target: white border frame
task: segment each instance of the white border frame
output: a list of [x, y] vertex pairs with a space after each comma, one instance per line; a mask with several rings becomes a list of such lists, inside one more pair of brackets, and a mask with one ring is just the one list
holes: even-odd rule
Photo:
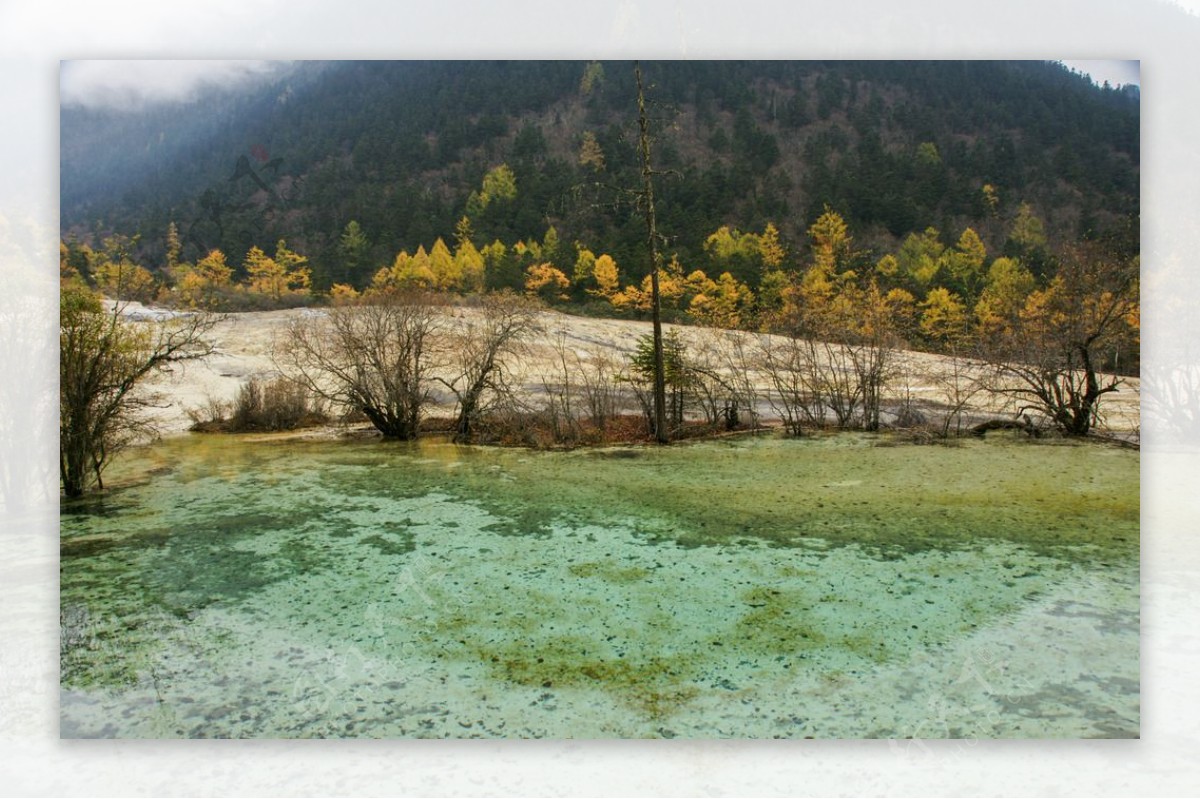
[[1142, 59], [1144, 359], [1148, 367], [1176, 377], [1199, 326], [1195, 318], [1198, 241], [1200, 18], [1160, 0], [1013, 0], [1003, 3], [766, 2], [633, 0], [575, 8], [543, 0], [491, 4], [230, 0], [191, 2], [0, 2], [0, 105], [7, 123], [0, 130], [0, 375], [0, 604], [0, 793], [36, 795], [477, 795], [749, 794], [1116, 795], [1192, 793], [1200, 781], [1197, 605], [1200, 594], [1200, 496], [1194, 480], [1200, 436], [1147, 429], [1143, 466], [1143, 740], [1060, 742], [588, 742], [209, 742], [59, 741], [57, 735], [57, 482], [54, 470], [54, 250], [57, 237], [57, 93], [59, 60], [74, 58], [591, 58], [1138, 58]]

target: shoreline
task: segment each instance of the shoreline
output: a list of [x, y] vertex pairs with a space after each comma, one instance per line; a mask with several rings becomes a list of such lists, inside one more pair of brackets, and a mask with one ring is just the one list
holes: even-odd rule
[[[187, 411], [202, 411], [209, 403], [231, 401], [244, 382], [252, 378], [268, 378], [281, 374], [271, 354], [292, 319], [319, 311], [305, 308], [225, 314], [213, 330], [215, 353], [204, 361], [182, 364], [172, 372], [156, 376], [146, 386], [159, 399], [159, 406], [149, 410], [148, 418], [164, 436], [188, 432], [193, 423]], [[519, 361], [512, 368], [519, 396], [536, 397], [552, 379], [564, 353], [585, 362], [601, 356], [623, 364], [636, 352], [639, 338], [650, 330], [650, 322], [573, 316], [552, 310], [539, 311], [539, 331], [530, 338]], [[944, 414], [951, 404], [947, 384], [954, 366], [951, 357], [911, 350], [899, 350], [896, 359], [898, 377], [882, 403], [885, 411], [906, 403], [934, 419]], [[1106, 397], [1104, 434], [1127, 440], [1135, 438], [1140, 430], [1140, 377], [1126, 377], [1118, 391]], [[748, 342], [763, 334], [667, 324], [663, 330], [677, 333], [689, 349], [702, 350], [724, 341]], [[755, 410], [760, 424], [771, 425], [782, 421], [766, 401], [771, 391], [769, 376], [752, 366], [748, 375], [759, 398]], [[968, 419], [1013, 418], [995, 399], [982, 392], [962, 407]], [[123, 310], [128, 319], [156, 319], [162, 312], [131, 303]], [[452, 398], [440, 397], [430, 405], [435, 417], [453, 414]], [[474, 312], [469, 308], [452, 308], [450, 321], [459, 325]], [[977, 362], [960, 360], [957, 365], [959, 372]], [[628, 413], [631, 397], [625, 396]]]

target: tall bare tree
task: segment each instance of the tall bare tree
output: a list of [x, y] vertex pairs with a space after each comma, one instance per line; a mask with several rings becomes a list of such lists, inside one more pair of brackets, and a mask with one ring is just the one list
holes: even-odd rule
[[643, 203], [651, 258], [650, 268], [653, 341], [654, 401], [654, 433], [657, 442], [661, 444], [669, 441], [667, 426], [665, 374], [659, 281], [658, 276], [661, 264], [661, 256], [658, 249], [653, 183], [654, 171], [651, 166], [650, 151], [650, 139], [647, 120], [640, 62], [635, 61], [635, 74], [638, 96], [639, 132], [639, 146], [642, 168], [643, 187], [641, 199]]

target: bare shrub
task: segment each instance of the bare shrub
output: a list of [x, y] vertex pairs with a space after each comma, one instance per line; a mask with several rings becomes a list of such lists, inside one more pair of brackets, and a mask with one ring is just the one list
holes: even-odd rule
[[945, 401], [945, 410], [939, 430], [941, 437], [959, 436], [963, 434], [966, 422], [966, 411], [976, 397], [987, 390], [986, 382], [978, 367], [970, 361], [959, 356], [958, 352], [953, 350], [948, 360], [949, 369], [938, 373], [934, 382], [942, 391]]
[[431, 297], [420, 294], [393, 292], [329, 309], [324, 315], [306, 315], [293, 321], [277, 350], [277, 362], [286, 376], [324, 400], [360, 411], [388, 438], [411, 439], [417, 436], [424, 407], [430, 402], [430, 389], [437, 356], [436, 339], [445, 324]]
[[625, 395], [621, 387], [628, 384], [628, 376], [622, 362], [612, 357], [602, 349], [592, 348], [585, 359], [577, 353], [573, 353], [581, 398], [590, 424], [603, 434], [611, 421], [619, 417], [626, 409]]
[[548, 427], [553, 441], [557, 443], [572, 444], [579, 442], [581, 431], [580, 420], [578, 414], [581, 403], [576, 402], [575, 394], [578, 390], [569, 358], [573, 354], [567, 345], [565, 334], [556, 337], [554, 371], [540, 376], [543, 402], [537, 413], [542, 418], [544, 426]]
[[890, 336], [862, 335], [844, 335], [841, 342], [803, 337], [765, 337], [760, 340], [760, 365], [766, 373], [773, 390], [767, 399], [784, 422], [785, 428], [790, 435], [799, 435], [806, 426], [823, 426], [830, 422], [842, 429], [858, 428], [871, 431], [879, 429], [884, 393], [896, 370], [896, 351]]
[[753, 413], [754, 399], [745, 364], [739, 362], [736, 342], [741, 342], [742, 336], [727, 331], [706, 330], [694, 339], [692, 348], [685, 358], [685, 367], [688, 373], [687, 392], [708, 428], [715, 429], [733, 430], [741, 425], [743, 409]]
[[327, 423], [329, 419], [325, 403], [303, 386], [281, 377], [269, 380], [253, 377], [241, 385], [233, 401], [223, 401], [208, 395], [203, 406], [185, 409], [193, 424], [190, 428], [193, 432], [235, 432], [292, 430], [299, 427]]
[[801, 436], [805, 428], [824, 425], [823, 403], [820, 394], [814, 390], [816, 350], [813, 342], [798, 338], [774, 336], [764, 336], [759, 341], [761, 366], [767, 375], [772, 390], [767, 395], [769, 404], [782, 421], [785, 433], [792, 436]]
[[230, 427], [233, 431], [266, 430], [270, 431], [291, 430], [306, 424], [321, 423], [328, 420], [323, 405], [305, 386], [281, 377], [265, 382], [253, 377], [242, 385], [233, 403]]
[[755, 430], [760, 426], [760, 421], [758, 408], [761, 394], [757, 372], [758, 365], [752, 340], [745, 334], [732, 331], [720, 331], [715, 333], [717, 340], [716, 348], [719, 360], [728, 374], [728, 381], [739, 419]]
[[892, 382], [895, 389], [894, 400], [894, 419], [893, 426], [900, 429], [912, 430], [925, 428], [930, 420], [927, 415], [918, 405], [916, 384], [918, 377], [912, 358], [897, 357]]
[[218, 399], [208, 393], [202, 406], [185, 408], [185, 412], [192, 423], [190, 430], [197, 432], [205, 432], [225, 429], [230, 415], [232, 406], [230, 402]]
[[468, 441], [486, 413], [512, 393], [509, 379], [510, 361], [524, 352], [527, 338], [539, 329], [536, 316], [538, 308], [536, 303], [512, 293], [499, 293], [486, 296], [480, 304], [479, 317], [451, 337], [448, 356], [449, 368], [456, 373], [453, 379], [437, 378], [455, 397], [457, 405], [454, 441]]
[[612, 440], [613, 436], [624, 439], [646, 435], [649, 427], [630, 426], [630, 419], [624, 415], [628, 408], [626, 388], [629, 384], [619, 361], [599, 348], [581, 351], [569, 345], [566, 334], [559, 334], [552, 345], [553, 358], [529, 379], [528, 393], [506, 392], [491, 407], [478, 428], [481, 439], [536, 448], [569, 447]]

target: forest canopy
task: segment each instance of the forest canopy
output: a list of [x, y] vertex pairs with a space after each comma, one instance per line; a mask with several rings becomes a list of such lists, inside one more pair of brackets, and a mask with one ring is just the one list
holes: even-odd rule
[[[134, 260], [154, 272], [167, 265], [166, 230], [175, 223], [179, 259], [194, 264], [215, 249], [230, 257], [236, 280], [247, 274], [241, 257], [254, 247], [271, 254], [280, 240], [307, 257], [313, 288], [324, 292], [337, 282], [362, 290], [400, 252], [456, 241], [466, 216], [473, 247], [538, 242], [553, 228], [564, 252], [546, 261], [568, 275], [578, 254], [575, 241], [624, 265], [647, 262], [639, 216], [619, 192], [638, 185], [632, 68], [620, 62], [342, 62], [301, 64], [270, 85], [235, 94], [215, 94], [190, 107], [149, 106], [135, 113], [64, 107], [62, 117], [62, 226], [64, 239], [98, 248], [106, 235], [138, 237]], [[1083, 239], [1107, 239], [1129, 256], [1138, 251], [1139, 107], [1136, 90], [1099, 87], [1051, 62], [686, 62], [646, 63], [658, 165], [667, 173], [656, 191], [660, 226], [681, 263], [720, 276], [708, 239], [719, 229], [761, 232], [770, 222], [787, 252], [802, 251], [807, 231], [828, 206], [844, 218], [869, 261], [930, 228], [954, 237], [971, 227], [991, 253], [1021, 254], [1035, 274], [1046, 267], [1028, 247], [1041, 236], [1050, 249]], [[1013, 224], [1024, 213], [1040, 222], [1041, 232], [1013, 235]], [[755, 276], [741, 261], [728, 271], [744, 283]], [[521, 282], [511, 267], [503, 283]]]

